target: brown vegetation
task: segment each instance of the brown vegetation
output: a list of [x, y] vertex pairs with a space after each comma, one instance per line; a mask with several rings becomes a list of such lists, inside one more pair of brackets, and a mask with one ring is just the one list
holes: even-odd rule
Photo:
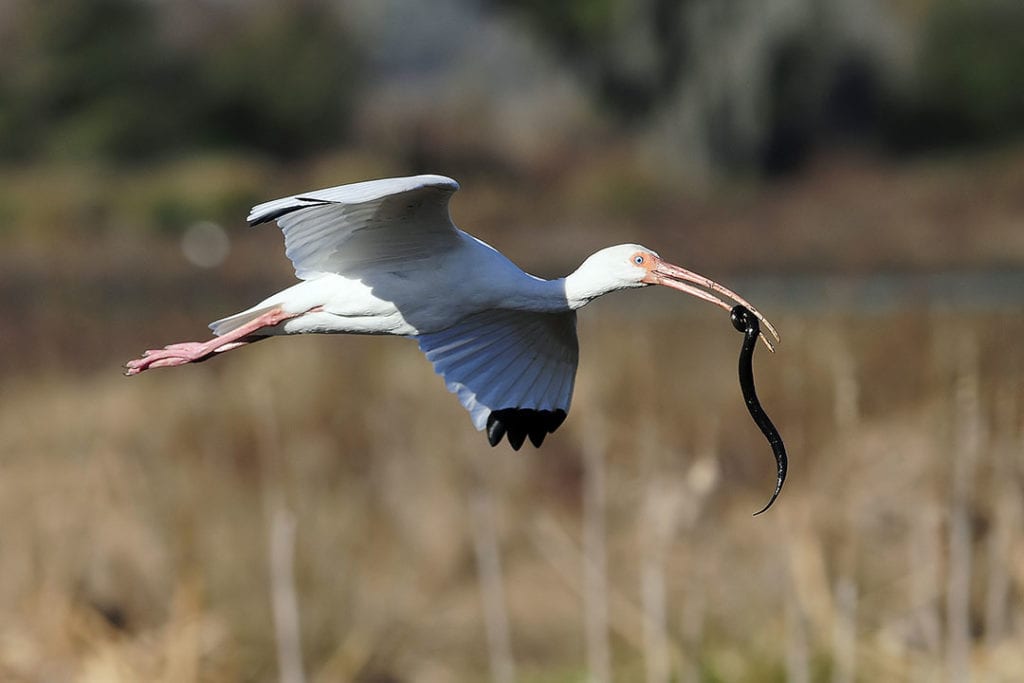
[[[488, 664], [474, 536], [481, 494], [494, 515], [485, 529], [498, 548], [513, 660], [522, 680], [577, 680], [584, 668], [585, 606], [601, 592], [615, 680], [640, 679], [646, 659], [659, 657], [688, 680], [818, 680], [847, 671], [839, 680], [934, 680], [945, 667], [970, 667], [982, 680], [1010, 680], [1020, 668], [1022, 566], [1021, 451], [1022, 322], [1019, 316], [781, 319], [787, 337], [778, 354], [756, 359], [762, 397], [790, 445], [793, 472], [781, 499], [765, 517], [750, 518], [771, 489], [773, 465], [767, 448], [745, 414], [733, 374], [738, 336], [718, 317], [666, 316], [651, 322], [610, 308], [584, 317], [582, 369], [574, 413], [561, 432], [539, 451], [490, 450], [411, 344], [397, 340], [336, 338], [275, 340], [206, 365], [122, 379], [111, 368], [77, 377], [53, 371], [7, 382], [2, 401], [0, 671], [6, 680], [260, 680], [276, 672], [268, 534], [277, 508], [294, 517], [294, 577], [305, 667], [312, 680], [480, 680]], [[600, 469], [600, 557], [589, 559], [581, 505], [595, 466]], [[584, 567], [595, 560], [605, 567], [596, 582]]]
[[[6, 680], [267, 680], [283, 672], [317, 681], [429, 681], [494, 680], [563, 681], [608, 671], [616, 680], [929, 680], [970, 671], [979, 680], [1012, 680], [1023, 670], [1024, 512], [1021, 507], [1024, 362], [1021, 313], [889, 312], [773, 315], [784, 336], [779, 353], [755, 358], [759, 392], [791, 450], [791, 477], [781, 498], [768, 515], [750, 518], [771, 491], [774, 467], [768, 448], [744, 412], [734, 372], [740, 339], [725, 319], [670, 295], [648, 292], [613, 297], [586, 310], [581, 321], [582, 357], [577, 396], [569, 422], [539, 451], [490, 450], [411, 342], [391, 339], [313, 338], [273, 340], [211, 363], [123, 379], [117, 365], [149, 344], [195, 335], [202, 322], [242, 306], [290, 278], [275, 230], [248, 232], [224, 266], [211, 272], [189, 267], [166, 239], [109, 233], [71, 253], [45, 251], [63, 238], [25, 240], [8, 254], [5, 271], [4, 382], [0, 410], [0, 677]], [[870, 181], [880, 205], [930, 192], [924, 181]], [[792, 224], [800, 210], [778, 200], [765, 231]], [[814, 178], [779, 195], [798, 204], [816, 196]], [[468, 197], [464, 211], [490, 227], [489, 209]], [[854, 196], [840, 184], [825, 197]]]

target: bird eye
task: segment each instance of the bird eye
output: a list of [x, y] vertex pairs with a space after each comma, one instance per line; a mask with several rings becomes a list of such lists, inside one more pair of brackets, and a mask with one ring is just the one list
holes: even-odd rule
[[645, 261], [644, 255], [638, 254], [633, 257], [633, 262], [637, 265], [643, 265]]

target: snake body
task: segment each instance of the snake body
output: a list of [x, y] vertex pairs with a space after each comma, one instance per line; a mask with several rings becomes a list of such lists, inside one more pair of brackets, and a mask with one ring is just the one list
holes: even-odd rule
[[731, 319], [735, 328], [745, 335], [739, 357], [739, 381], [746, 406], [752, 418], [767, 440], [773, 452], [777, 466], [777, 482], [774, 492], [765, 506], [754, 514], [759, 515], [770, 508], [780, 493], [787, 474], [788, 459], [782, 439], [778, 431], [761, 406], [755, 390], [752, 363], [753, 354], [760, 331], [758, 319], [745, 306], [737, 305], [731, 309]]

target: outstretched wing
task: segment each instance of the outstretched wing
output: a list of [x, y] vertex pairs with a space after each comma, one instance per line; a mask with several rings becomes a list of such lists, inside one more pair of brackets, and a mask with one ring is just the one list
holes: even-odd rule
[[324, 273], [348, 274], [365, 265], [415, 261], [451, 247], [458, 242], [457, 232], [450, 219], [448, 204], [450, 197], [460, 186], [451, 178], [435, 175], [421, 175], [355, 183], [301, 194], [261, 204], [253, 208], [248, 217], [251, 226], [276, 220], [284, 234], [287, 256], [293, 262], [298, 279], [310, 279]]
[[491, 446], [497, 445], [505, 434], [516, 451], [528, 436], [535, 446], [540, 446], [546, 436], [560, 426], [570, 407], [578, 359], [575, 312], [539, 313], [510, 310], [492, 310], [472, 316], [454, 326], [442, 331], [418, 336], [419, 346], [470, 414], [478, 431], [486, 428]]

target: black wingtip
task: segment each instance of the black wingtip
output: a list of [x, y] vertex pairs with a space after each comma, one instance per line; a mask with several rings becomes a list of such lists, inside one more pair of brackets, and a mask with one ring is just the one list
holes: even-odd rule
[[487, 436], [490, 446], [495, 447], [499, 443], [505, 434], [505, 427], [503, 423], [496, 418], [493, 411], [488, 418], [487, 427]]
[[277, 220], [277, 219], [296, 211], [316, 206], [324, 206], [333, 202], [307, 197], [295, 197], [297, 201], [309, 202], [309, 204], [301, 205], [292, 205], [273, 211], [261, 214], [251, 220], [247, 221], [249, 226], [252, 227]]
[[518, 451], [522, 446], [527, 436], [525, 431], [516, 429], [508, 430], [507, 436], [509, 443], [514, 450]]
[[528, 437], [535, 447], [541, 447], [547, 434], [555, 431], [565, 420], [567, 413], [563, 410], [546, 410], [511, 408], [492, 411], [488, 418], [486, 431], [490, 446], [496, 446], [505, 435], [513, 449], [518, 451]]
[[272, 222], [281, 217], [304, 208], [303, 206], [291, 206], [284, 208], [262, 214], [253, 219], [248, 221], [249, 227], [254, 227], [266, 223]]

